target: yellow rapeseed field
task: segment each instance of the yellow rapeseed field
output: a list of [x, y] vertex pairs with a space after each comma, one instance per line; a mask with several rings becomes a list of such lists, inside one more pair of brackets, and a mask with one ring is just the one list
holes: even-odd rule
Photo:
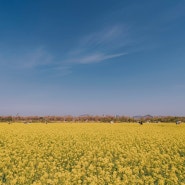
[[0, 123], [0, 184], [9, 185], [74, 185], [82, 184], [97, 185], [125, 185], [139, 184], [161, 185], [165, 184], [170, 185], [181, 185], [185, 184], [185, 124], [177, 125], [168, 123], [164, 124], [158, 123], [140, 125], [136, 123], [119, 123], [114, 124], [98, 123], [48, 123], [50, 124], [36, 123], [27, 124], [19, 123], [8, 124], [6, 123]]

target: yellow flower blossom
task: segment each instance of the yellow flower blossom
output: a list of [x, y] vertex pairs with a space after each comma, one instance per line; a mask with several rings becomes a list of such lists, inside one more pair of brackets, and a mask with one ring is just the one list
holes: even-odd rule
[[73, 124], [61, 123], [43, 124], [39, 123], [26, 125], [21, 123], [16, 123], [10, 124], [4, 123], [0, 123], [0, 185], [55, 185], [87, 185], [101, 185], [108, 184], [112, 185], [149, 184], [178, 184], [185, 185], [185, 179], [184, 173], [185, 169], [184, 163], [185, 151], [185, 125], [182, 124], [178, 127], [174, 124], [165, 123], [161, 124], [145, 124], [141, 127], [140, 125], [132, 123], [116, 123], [113, 125], [102, 123], [77, 123]]

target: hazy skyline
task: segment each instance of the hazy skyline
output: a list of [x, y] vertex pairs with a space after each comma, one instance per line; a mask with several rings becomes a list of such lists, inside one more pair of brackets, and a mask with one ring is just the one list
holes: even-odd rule
[[115, 115], [126, 115], [130, 116], [151, 114], [152, 115], [171, 115], [184, 116], [185, 106], [185, 12], [185, 0], [175, 1], [161, 0], [151, 1], [144, 0], [140, 1], [102, 0], [87, 1], [83, 0], [76, 1], [58, 0], [40, 0], [0, 1], [0, 114], [1, 115], [41, 115], [80, 115], [84, 114], [97, 115], [108, 114]]

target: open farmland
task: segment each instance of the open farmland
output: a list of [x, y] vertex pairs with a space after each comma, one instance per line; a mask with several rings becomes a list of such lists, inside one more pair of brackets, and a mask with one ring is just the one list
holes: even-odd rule
[[48, 124], [34, 123], [30, 124], [16, 123], [11, 124], [1, 123], [0, 126], [0, 184], [13, 185], [28, 185], [32, 184], [36, 185], [75, 184], [96, 184], [100, 185], [109, 184], [119, 185], [124, 184], [172, 184], [185, 184], [185, 125], [165, 124], [143, 124], [145, 125], [122, 123], [111, 124], [99, 123], [54, 123]]

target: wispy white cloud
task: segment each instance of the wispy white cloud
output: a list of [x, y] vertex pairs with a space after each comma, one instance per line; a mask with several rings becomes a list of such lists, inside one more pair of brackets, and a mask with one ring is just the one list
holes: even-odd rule
[[19, 68], [28, 69], [33, 69], [41, 66], [45, 66], [53, 63], [54, 57], [42, 47], [38, 47], [38, 48], [32, 50], [28, 50], [24, 53], [15, 58], [15, 61], [14, 61], [16, 65], [15, 67]]
[[79, 40], [66, 54], [55, 56], [52, 52], [48, 51], [46, 47], [42, 47], [40, 46], [34, 49], [26, 48], [20, 51], [18, 49], [13, 52], [11, 51], [6, 51], [6, 54], [4, 56], [0, 56], [0, 61], [10, 68], [14, 69], [27, 70], [33, 70], [38, 69], [43, 71], [47, 71], [49, 69], [58, 73], [65, 74], [71, 74], [73, 67], [73, 65], [82, 64], [88, 64], [97, 63], [116, 58], [121, 57], [129, 53], [123, 48], [130, 42], [128, 38], [128, 27], [122, 24], [116, 24], [111, 26], [103, 28], [87, 34], [79, 38]]
[[34, 49], [27, 49], [19, 51], [20, 50], [13, 50], [15, 51], [10, 50], [3, 53], [4, 54], [0, 53], [0, 68], [9, 69], [7, 70], [16, 71], [38, 71], [42, 73], [43, 75], [44, 73], [51, 74], [55, 74], [60, 76], [64, 76], [69, 74], [72, 73], [72, 69], [70, 65], [65, 63], [61, 58], [58, 58], [51, 53], [44, 47], [41, 47], [41, 46]]
[[128, 30], [129, 30], [128, 26], [118, 24], [107, 27], [101, 29], [101, 30], [90, 33], [81, 38], [80, 41], [79, 45], [81, 48], [92, 49], [104, 49], [106, 50], [113, 49], [117, 48], [126, 44], [128, 44], [129, 40], [128, 39]]
[[95, 63], [110, 59], [120, 57], [127, 54], [128, 53], [123, 53], [109, 54], [99, 53], [95, 53], [93, 54], [92, 54], [84, 56], [77, 58], [70, 59], [68, 62], [72, 63], [87, 64], [91, 63]]
[[35, 49], [29, 49], [22, 51], [7, 51], [6, 54], [2, 55], [1, 56], [0, 58], [1, 64], [5, 65], [10, 68], [23, 69], [31, 69], [35, 68], [39, 66], [51, 64], [53, 61], [53, 56], [46, 51], [43, 47], [38, 47]]
[[43, 49], [45, 48], [37, 48], [37, 49], [31, 52], [26, 53], [21, 59], [20, 57], [20, 64], [22, 64], [22, 67], [27, 68], [34, 68], [38, 66], [47, 65], [52, 63], [54, 58], [50, 53], [46, 52], [47, 51]]
[[101, 62], [110, 59], [116, 58], [128, 54], [124, 47], [128, 45], [130, 41], [128, 37], [128, 27], [124, 25], [119, 24], [115, 24], [117, 25], [110, 26], [94, 32], [88, 34], [79, 39], [80, 40], [78, 44], [68, 52], [67, 56], [65, 60], [66, 63], [85, 64]]
[[93, 33], [88, 34], [82, 38], [81, 39], [80, 44], [82, 47], [85, 46], [91, 47], [96, 46], [96, 47], [101, 46], [106, 47], [110, 46], [111, 43], [114, 43], [120, 41], [120, 39], [124, 42], [125, 40], [125, 43], [127, 38], [128, 32], [128, 27], [127, 27], [123, 25], [118, 24], [108, 27], [101, 29], [103, 30], [93, 32]]

